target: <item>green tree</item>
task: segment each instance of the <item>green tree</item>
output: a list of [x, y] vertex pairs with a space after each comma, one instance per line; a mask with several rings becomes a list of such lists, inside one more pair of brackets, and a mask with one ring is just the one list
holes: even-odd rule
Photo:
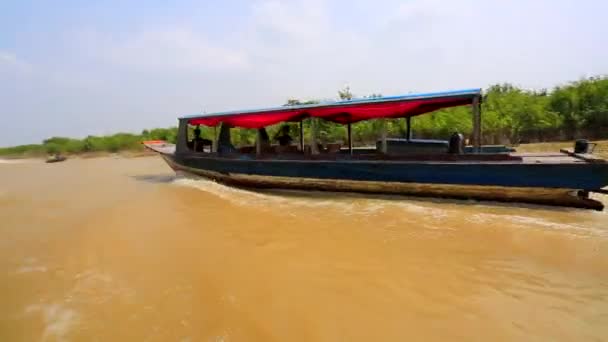
[[353, 97], [353, 95], [351, 91], [349, 86], [345, 86], [344, 88], [338, 91], [339, 98], [342, 100], [351, 100]]

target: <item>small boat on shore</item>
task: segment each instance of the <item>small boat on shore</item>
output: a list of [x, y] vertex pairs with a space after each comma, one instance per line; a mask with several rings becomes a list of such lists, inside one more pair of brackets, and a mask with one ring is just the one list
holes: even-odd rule
[[51, 156], [46, 159], [46, 163], [53, 163], [65, 161], [68, 158], [59, 154], [54, 154], [56, 155]]
[[[608, 162], [589, 154], [584, 141], [578, 142], [574, 151], [557, 151], [553, 153], [522, 154], [504, 146], [481, 146], [481, 89], [467, 90], [330, 102], [308, 105], [285, 106], [272, 108], [191, 115], [179, 118], [177, 141], [175, 145], [162, 141], [146, 141], [143, 145], [159, 154], [177, 172], [206, 177], [225, 184], [246, 187], [361, 192], [532, 203], [603, 210], [602, 202], [589, 198], [591, 192], [607, 193], [602, 188], [608, 185]], [[462, 134], [454, 133], [448, 141], [411, 139], [411, 118], [443, 108], [471, 105], [473, 121], [472, 146], [465, 146]], [[351, 124], [365, 120], [383, 120], [406, 118], [406, 137], [402, 139], [387, 139], [385, 127], [376, 146], [355, 149], [352, 144]], [[320, 119], [347, 125], [348, 143], [344, 148], [338, 144], [319, 145], [316, 140], [316, 122]], [[300, 132], [299, 145], [270, 146], [265, 127], [282, 122], [298, 122]], [[229, 137], [231, 127], [258, 129], [256, 145], [234, 148]], [[199, 125], [221, 128], [213, 141], [202, 139], [196, 134], [189, 138]], [[311, 137], [309, 143], [305, 145], [303, 120], [311, 120]]]

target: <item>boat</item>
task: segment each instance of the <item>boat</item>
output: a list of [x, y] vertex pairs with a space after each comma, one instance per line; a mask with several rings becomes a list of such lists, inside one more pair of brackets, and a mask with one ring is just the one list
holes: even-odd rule
[[[250, 188], [266, 188], [385, 194], [530, 203], [602, 210], [605, 205], [589, 196], [591, 192], [606, 193], [602, 188], [608, 185], [608, 162], [587, 152], [584, 141], [578, 142], [574, 151], [557, 151], [553, 153], [518, 153], [506, 146], [481, 146], [481, 104], [483, 97], [480, 88], [453, 91], [337, 101], [259, 109], [188, 115], [179, 118], [177, 139], [175, 145], [162, 141], [147, 141], [142, 143], [148, 148], [158, 153], [176, 173], [205, 177], [227, 185]], [[464, 146], [463, 136], [456, 131], [448, 140], [432, 140], [412, 139], [411, 118], [441, 109], [456, 106], [471, 106], [473, 129], [470, 146]], [[398, 139], [386, 139], [386, 129], [382, 129], [377, 145], [369, 147], [353, 147], [351, 124], [365, 120], [385, 120], [405, 118], [405, 137]], [[327, 120], [347, 126], [348, 142], [345, 147], [338, 144], [319, 145], [317, 141], [317, 120]], [[295, 145], [273, 146], [269, 144], [265, 127], [281, 123], [299, 123], [299, 143]], [[230, 129], [234, 127], [258, 130], [255, 146], [233, 147], [230, 138]], [[213, 139], [189, 138], [200, 125], [219, 128]], [[304, 120], [311, 120], [311, 136], [305, 143], [303, 125]]]
[[57, 154], [54, 155], [46, 159], [46, 163], [53, 163], [65, 161], [67, 158], [67, 157]]

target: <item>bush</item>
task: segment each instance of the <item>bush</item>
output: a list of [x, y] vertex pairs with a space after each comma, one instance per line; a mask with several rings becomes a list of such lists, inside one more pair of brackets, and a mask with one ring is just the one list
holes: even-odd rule
[[[537, 91], [525, 90], [509, 84], [496, 84], [486, 89], [482, 106], [482, 127], [484, 143], [517, 143], [522, 140], [539, 141], [548, 140], [571, 139], [581, 135], [586, 135], [590, 138], [605, 138], [608, 131], [608, 77], [592, 77], [556, 87], [552, 91], [543, 90]], [[63, 137], [54, 137], [44, 140], [41, 145], [34, 144], [0, 148], [0, 155], [33, 155], [49, 153], [116, 152], [124, 150], [137, 150], [142, 149], [140, 142], [144, 140], [165, 140], [175, 144], [177, 135], [177, 127], [145, 129], [140, 134], [120, 133], [108, 136], [89, 136], [82, 140]], [[452, 132], [458, 131], [470, 137], [472, 129], [472, 118], [470, 106], [443, 109], [426, 115], [421, 115], [412, 119], [412, 130], [415, 137], [448, 139]], [[380, 137], [381, 121], [373, 120], [352, 124], [354, 143], [359, 144], [372, 144]], [[347, 126], [321, 120], [318, 120], [318, 140], [322, 143], [347, 141]], [[256, 130], [235, 128], [231, 133], [234, 145], [251, 145], [255, 143]], [[387, 120], [388, 136], [405, 136], [404, 119]], [[214, 140], [215, 128], [201, 127], [202, 138]], [[310, 120], [304, 120], [304, 138], [309, 141], [311, 134]], [[286, 105], [310, 104], [320, 102], [315, 100], [304, 102], [291, 98]], [[287, 123], [290, 127], [290, 133], [295, 139], [299, 134], [298, 124]], [[267, 127], [268, 133], [272, 138], [284, 123]], [[353, 97], [348, 87], [339, 93], [342, 99]], [[374, 93], [373, 98], [382, 97]], [[192, 126], [188, 135], [192, 136]]]

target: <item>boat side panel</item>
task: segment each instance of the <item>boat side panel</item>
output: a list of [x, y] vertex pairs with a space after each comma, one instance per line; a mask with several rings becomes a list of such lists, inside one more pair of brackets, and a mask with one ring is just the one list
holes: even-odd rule
[[167, 156], [164, 156], [170, 166], [180, 173], [209, 178], [224, 184], [252, 188], [265, 188], [326, 191], [408, 195], [427, 197], [434, 197], [487, 200], [507, 202], [520, 202], [573, 207], [602, 210], [604, 206], [601, 202], [578, 195], [578, 191], [570, 189], [554, 188], [536, 188], [469, 185], [407, 183], [376, 181], [308, 178], [300, 177], [266, 176], [232, 173], [228, 174], [212, 171], [207, 169], [193, 168], [177, 164]]
[[537, 187], [595, 190], [608, 185], [608, 164], [534, 164], [512, 163], [431, 163], [360, 162], [339, 161], [335, 162], [272, 160], [244, 160], [186, 155], [171, 155], [176, 163], [190, 168], [206, 170], [222, 174], [237, 174], [319, 179], [330, 179], [408, 183], [453, 184], [516, 187]]

